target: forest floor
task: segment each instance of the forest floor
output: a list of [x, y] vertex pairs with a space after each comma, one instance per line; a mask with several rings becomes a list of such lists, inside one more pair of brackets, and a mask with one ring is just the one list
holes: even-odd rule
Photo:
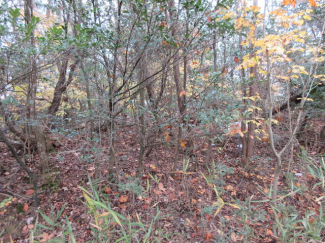
[[[211, 161], [207, 165], [204, 161], [208, 149], [203, 146], [195, 151], [195, 157], [190, 159], [190, 163], [185, 172], [187, 158], [183, 153], [184, 161], [179, 163], [179, 167], [176, 173], [170, 174], [175, 150], [167, 145], [156, 147], [144, 162], [144, 172], [140, 179], [136, 179], [137, 164], [139, 149], [138, 143], [134, 141], [135, 131], [126, 129], [117, 136], [116, 147], [119, 175], [114, 183], [107, 181], [108, 139], [102, 138], [95, 147], [80, 135], [66, 137], [60, 141], [61, 145], [50, 153], [51, 172], [40, 178], [40, 206], [36, 211], [30, 198], [33, 192], [28, 176], [18, 165], [4, 144], [0, 143], [1, 166], [0, 189], [0, 229], [0, 242], [31, 242], [32, 237], [37, 242], [59, 242], [66, 227], [66, 218], [70, 221], [73, 233], [77, 243], [90, 242], [116, 242], [122, 234], [117, 221], [104, 228], [105, 222], [94, 218], [94, 212], [90, 212], [81, 186], [93, 194], [91, 186], [97, 190], [104, 202], [109, 202], [112, 210], [126, 217], [129, 221], [141, 223], [146, 226], [134, 234], [131, 240], [123, 240], [119, 242], [144, 242], [145, 237], [150, 242], [284, 242], [287, 236], [279, 235], [279, 227], [275, 227], [275, 219], [285, 228], [288, 223], [296, 226], [295, 233], [303, 226], [292, 216], [297, 214], [297, 220], [305, 217], [311, 211], [316, 213], [307, 217], [309, 223], [313, 224], [322, 213], [322, 201], [325, 196], [323, 185], [313, 186], [320, 181], [311, 175], [301, 164], [303, 160], [295, 155], [302, 153], [297, 146], [294, 152], [294, 161], [289, 170], [292, 176], [290, 181], [282, 172], [279, 184], [279, 204], [286, 208], [272, 208], [269, 196], [274, 172], [275, 160], [268, 142], [257, 142], [252, 161], [243, 169], [235, 139], [230, 140], [224, 148], [213, 147]], [[40, 209], [52, 221], [63, 206], [63, 212], [59, 219], [51, 225], [39, 212]], [[33, 171], [37, 171], [38, 165], [32, 161], [38, 161], [37, 154], [26, 163]], [[319, 235], [321, 243], [325, 241], [324, 229]], [[105, 232], [100, 236], [94, 236], [95, 230]], [[9, 196], [6, 191], [12, 195], [11, 199], [4, 203]], [[198, 162], [198, 167], [195, 171], [194, 160]], [[297, 234], [297, 242], [303, 239]], [[287, 170], [287, 160], [283, 171]], [[46, 226], [42, 228], [39, 224]]]

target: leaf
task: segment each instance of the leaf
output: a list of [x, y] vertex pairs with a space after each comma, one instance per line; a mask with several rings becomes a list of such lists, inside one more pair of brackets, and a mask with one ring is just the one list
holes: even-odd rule
[[31, 189], [30, 189], [26, 191], [26, 195], [31, 195], [35, 193], [35, 191]]
[[160, 182], [158, 185], [158, 189], [161, 191], [165, 191], [166, 189], [164, 187], [163, 183]]
[[284, 0], [282, 3], [282, 5], [286, 6], [287, 5], [292, 5], [294, 8], [296, 4], [296, 0]]
[[150, 164], [149, 167], [154, 170], [157, 170], [157, 168], [154, 164]]
[[182, 90], [179, 95], [179, 97], [186, 96], [186, 91], [184, 90]]
[[110, 194], [111, 193], [111, 189], [109, 187], [105, 187], [105, 193]]
[[163, 134], [165, 135], [166, 142], [169, 142], [170, 141], [170, 137], [168, 132], [166, 130]]
[[235, 63], [239, 63], [240, 61], [238, 57], [235, 57], [234, 59]]
[[23, 208], [25, 212], [27, 212], [29, 208], [28, 204], [25, 204]]
[[207, 242], [208, 242], [212, 241], [210, 240], [214, 238], [212, 233], [208, 232], [208, 234], [207, 232], [204, 238]]
[[305, 15], [304, 14], [303, 19], [307, 20], [311, 20], [311, 17], [309, 15]]
[[276, 119], [278, 122], [282, 122], [283, 120], [283, 119], [281, 115], [277, 115]]
[[167, 41], [163, 40], [162, 43], [163, 45], [168, 46], [169, 45]]
[[43, 233], [43, 239], [40, 240], [40, 242], [46, 242], [54, 237], [54, 233], [49, 234], [47, 233]]
[[266, 233], [267, 236], [272, 236], [273, 234], [272, 230], [270, 230], [268, 229]]
[[313, 0], [309, 0], [309, 3], [311, 7], [316, 7], [316, 2]]
[[231, 236], [232, 241], [237, 242], [237, 236], [235, 232], [233, 232], [232, 231]]
[[123, 203], [127, 202], [128, 200], [128, 196], [126, 195], [121, 195], [119, 199], [120, 202]]

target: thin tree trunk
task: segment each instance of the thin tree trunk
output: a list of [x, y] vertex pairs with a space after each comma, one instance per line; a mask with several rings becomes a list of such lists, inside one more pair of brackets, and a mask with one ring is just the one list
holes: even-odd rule
[[54, 116], [55, 116], [57, 112], [59, 109], [63, 93], [64, 93], [73, 80], [75, 70], [79, 62], [78, 58], [74, 64], [70, 65], [70, 69], [68, 77], [68, 80], [66, 80], [66, 75], [68, 66], [69, 58], [68, 56], [64, 57], [64, 58], [60, 67], [60, 72], [59, 79], [56, 85], [54, 92], [54, 95], [51, 104], [48, 109], [48, 114]]
[[14, 147], [12, 146], [10, 142], [7, 138], [5, 134], [0, 127], [0, 138], [2, 139], [9, 149], [19, 165], [24, 169], [30, 178], [33, 184], [34, 191], [34, 203], [35, 207], [37, 207], [39, 206], [38, 189], [37, 177], [36, 176], [25, 164], [20, 158]]
[[145, 107], [144, 87], [146, 86], [146, 82], [142, 82], [147, 78], [147, 69], [146, 64], [147, 66], [146, 60], [145, 53], [144, 53], [140, 61], [139, 80], [141, 84], [139, 87], [140, 102], [139, 113], [139, 122], [140, 120], [139, 126], [140, 146], [140, 150], [138, 160], [138, 176], [143, 170], [143, 161], [146, 144], [146, 140], [145, 135], [146, 137], [145, 126], [146, 126], [145, 122], [145, 118], [144, 105]]
[[[183, 120], [184, 115], [186, 106], [185, 105], [185, 100], [186, 94], [183, 86], [181, 82], [180, 73], [180, 69], [179, 58], [180, 60], [179, 52], [176, 47], [173, 49], [177, 51], [174, 55], [173, 62], [173, 73], [176, 90], [176, 95], [179, 112], [178, 115], [178, 125], [176, 141], [176, 145], [174, 155], [174, 160], [173, 171], [175, 171], [177, 167], [177, 164], [179, 159], [180, 141], [182, 137], [182, 129], [181, 125]], [[170, 17], [172, 21], [174, 17], [173, 13], [175, 6], [174, 0], [169, 1], [170, 13]], [[177, 26], [178, 27], [176, 22], [174, 22], [174, 24], [172, 28], [171, 35], [175, 38], [177, 30]]]

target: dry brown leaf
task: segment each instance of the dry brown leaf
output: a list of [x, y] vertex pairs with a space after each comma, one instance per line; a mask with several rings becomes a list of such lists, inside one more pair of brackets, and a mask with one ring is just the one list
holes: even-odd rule
[[232, 241], [237, 242], [237, 236], [235, 232], [233, 232], [232, 231], [231, 236]]
[[121, 195], [119, 199], [119, 202], [124, 203], [128, 201], [128, 196], [126, 195]]
[[23, 208], [25, 212], [27, 212], [29, 208], [28, 204], [25, 204]]
[[210, 240], [214, 238], [212, 233], [208, 232], [208, 234], [207, 232], [204, 238], [207, 242], [208, 242], [212, 241]]
[[158, 189], [161, 191], [165, 191], [166, 189], [164, 187], [163, 183], [160, 182], [158, 185]]
[[109, 187], [105, 187], [105, 191], [108, 195], [109, 194], [111, 193], [111, 189]]
[[31, 195], [35, 193], [36, 192], [32, 189], [30, 189], [26, 191], [26, 195]]
[[273, 234], [272, 230], [270, 230], [268, 229], [266, 233], [267, 236], [272, 236]]

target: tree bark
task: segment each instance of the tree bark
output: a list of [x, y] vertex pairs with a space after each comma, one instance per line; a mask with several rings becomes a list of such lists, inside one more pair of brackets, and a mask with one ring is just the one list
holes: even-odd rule
[[65, 56], [60, 67], [59, 73], [59, 79], [56, 85], [52, 101], [50, 106], [48, 109], [48, 114], [54, 117], [59, 109], [63, 93], [64, 93], [73, 80], [75, 70], [79, 61], [79, 59], [76, 60], [74, 64], [70, 65], [70, 69], [68, 77], [68, 80], [66, 80], [66, 75], [68, 66], [69, 58], [68, 56]]
[[5, 134], [0, 127], [0, 138], [2, 139], [9, 149], [19, 165], [24, 169], [30, 178], [33, 184], [34, 190], [35, 191], [34, 196], [34, 203], [35, 207], [37, 207], [39, 206], [38, 189], [37, 177], [36, 176], [25, 164], [20, 158], [14, 147], [12, 146], [10, 142], [7, 138]]

